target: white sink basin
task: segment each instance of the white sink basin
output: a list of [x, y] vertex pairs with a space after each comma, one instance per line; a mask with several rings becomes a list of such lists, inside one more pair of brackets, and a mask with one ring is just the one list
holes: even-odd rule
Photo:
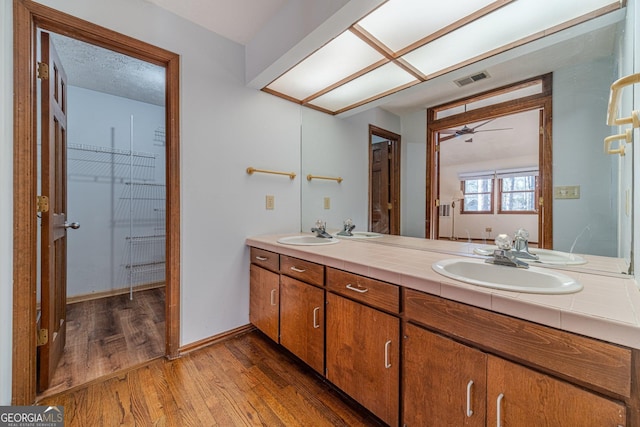
[[383, 236], [383, 234], [378, 233], [374, 232], [358, 231], [352, 231], [353, 236], [347, 236], [336, 234], [333, 235], [338, 238], [355, 239], [366, 239], [379, 238]]
[[533, 267], [526, 269], [485, 263], [484, 260], [455, 258], [438, 261], [432, 265], [432, 269], [436, 272], [447, 277], [467, 283], [480, 286], [516, 292], [546, 294], [562, 294], [578, 292], [584, 287], [574, 279], [568, 276], [549, 269]]
[[313, 236], [303, 235], [296, 236], [290, 236], [281, 238], [277, 240], [278, 243], [290, 245], [315, 246], [327, 245], [339, 243], [339, 239], [333, 238], [322, 238]]
[[[539, 259], [535, 260], [521, 259], [528, 263], [539, 263], [553, 265], [566, 265], [564, 266], [585, 264], [588, 262], [584, 258], [578, 255], [559, 251], [537, 248], [530, 248], [529, 251], [531, 254], [538, 255]], [[487, 256], [492, 255], [497, 246], [489, 245], [474, 248], [474, 253]]]

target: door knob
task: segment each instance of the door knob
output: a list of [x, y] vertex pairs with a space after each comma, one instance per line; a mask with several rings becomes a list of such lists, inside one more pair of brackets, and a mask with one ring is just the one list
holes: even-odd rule
[[70, 222], [65, 222], [64, 225], [65, 229], [71, 228], [74, 229], [79, 229], [80, 227], [80, 223], [76, 222], [68, 223]]

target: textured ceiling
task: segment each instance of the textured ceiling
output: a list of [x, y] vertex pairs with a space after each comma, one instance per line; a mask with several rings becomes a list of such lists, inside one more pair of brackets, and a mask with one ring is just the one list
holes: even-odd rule
[[152, 64], [118, 53], [70, 38], [52, 33], [52, 39], [66, 73], [69, 85], [89, 89], [156, 105], [164, 105], [165, 71], [163, 67]]

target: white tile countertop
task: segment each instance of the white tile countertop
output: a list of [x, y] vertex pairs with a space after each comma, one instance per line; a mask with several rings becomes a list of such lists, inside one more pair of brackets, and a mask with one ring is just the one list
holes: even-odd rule
[[[452, 300], [582, 335], [633, 348], [640, 349], [640, 291], [634, 277], [582, 269], [562, 269], [562, 273], [576, 279], [583, 285], [583, 289], [576, 293], [560, 295], [541, 295], [498, 290], [468, 284], [445, 277], [433, 271], [431, 265], [438, 260], [456, 257], [454, 244], [467, 245], [466, 243], [445, 242], [448, 254], [442, 252], [443, 242], [423, 239], [420, 249], [402, 246], [402, 239], [413, 239], [393, 236], [395, 245], [373, 244], [365, 240], [346, 239], [337, 244], [322, 246], [296, 246], [277, 243], [279, 238], [295, 234], [253, 236], [246, 239], [246, 245], [295, 257], [446, 298]], [[463, 246], [459, 246], [459, 253], [465, 253]], [[433, 251], [429, 249], [429, 242], [433, 243]], [[614, 264], [612, 271], [620, 267]]]

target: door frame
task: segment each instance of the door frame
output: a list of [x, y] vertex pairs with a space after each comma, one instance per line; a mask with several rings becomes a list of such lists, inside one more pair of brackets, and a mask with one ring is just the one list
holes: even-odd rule
[[37, 249], [38, 225], [36, 216], [37, 178], [37, 106], [35, 65], [36, 61], [36, 28], [67, 36], [164, 67], [166, 71], [165, 114], [166, 142], [166, 289], [165, 308], [166, 320], [165, 353], [167, 358], [174, 358], [179, 356], [180, 234], [179, 114], [179, 55], [34, 2], [30, 0], [13, 0], [13, 35], [14, 51], [13, 62], [14, 93], [13, 224], [14, 235], [13, 244], [13, 334], [12, 405], [29, 405], [36, 401], [36, 342]]
[[[440, 130], [461, 126], [465, 124], [499, 117], [525, 111], [540, 109], [543, 122], [540, 128], [539, 147], [539, 181], [540, 191], [538, 219], [538, 247], [551, 249], [553, 246], [553, 220], [552, 151], [552, 74], [550, 73], [484, 92], [427, 109], [427, 155], [426, 210], [425, 237], [438, 240], [439, 228], [438, 214], [439, 194], [439, 165], [436, 160], [439, 147], [437, 135]], [[495, 96], [539, 83], [543, 86], [540, 93], [482, 107], [466, 112], [453, 115], [440, 119], [436, 119], [437, 112]]]
[[369, 167], [369, 191], [368, 216], [369, 230], [371, 230], [372, 220], [372, 182], [373, 154], [372, 148], [374, 135], [391, 141], [391, 157], [389, 173], [389, 178], [391, 190], [390, 199], [391, 207], [390, 221], [389, 228], [392, 235], [400, 235], [400, 197], [401, 193], [400, 178], [400, 153], [401, 135], [392, 132], [373, 125], [369, 124], [369, 138], [368, 145]]

